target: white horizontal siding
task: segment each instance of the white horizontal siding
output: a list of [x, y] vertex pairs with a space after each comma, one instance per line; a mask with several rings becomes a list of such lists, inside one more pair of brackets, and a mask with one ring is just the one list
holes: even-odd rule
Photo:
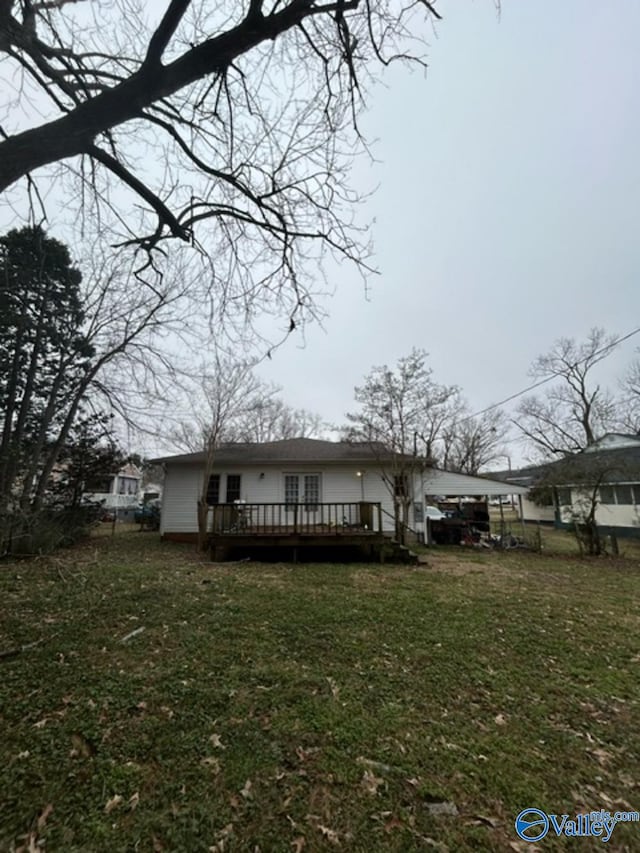
[[161, 515], [160, 534], [171, 533], [194, 533], [198, 531], [197, 516], [197, 501], [200, 490], [201, 480], [201, 471], [198, 465], [174, 465], [168, 464], [166, 468]]
[[[241, 500], [250, 503], [281, 503], [285, 501], [284, 486], [284, 474], [321, 474], [320, 502], [331, 503], [358, 503], [364, 497], [365, 501], [380, 502], [388, 515], [383, 514], [383, 528], [387, 531], [393, 531], [393, 504], [392, 499], [379, 471], [366, 471], [361, 478], [357, 476], [358, 469], [352, 465], [320, 465], [311, 463], [299, 464], [288, 464], [281, 467], [263, 465], [237, 466], [227, 471], [216, 471], [220, 476], [220, 502], [226, 502], [226, 474], [241, 475]], [[197, 502], [201, 487], [201, 466], [168, 462], [166, 470], [161, 522], [161, 533], [197, 533]]]
[[530, 521], [553, 522], [555, 519], [555, 511], [553, 506], [538, 506], [532, 501], [525, 497], [522, 499], [523, 509], [523, 516], [525, 521]]
[[596, 509], [596, 524], [618, 527], [640, 527], [640, 507], [636, 505], [619, 505], [599, 504]]

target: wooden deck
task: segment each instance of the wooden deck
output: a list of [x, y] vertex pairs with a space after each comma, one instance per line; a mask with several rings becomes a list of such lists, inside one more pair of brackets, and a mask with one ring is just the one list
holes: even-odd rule
[[314, 504], [250, 503], [219, 504], [211, 507], [209, 527], [212, 559], [216, 561], [265, 553], [296, 561], [300, 558], [316, 555], [327, 557], [349, 554], [370, 560], [384, 560], [385, 545], [389, 542], [382, 530], [382, 504], [362, 501], [355, 503], [318, 503]]

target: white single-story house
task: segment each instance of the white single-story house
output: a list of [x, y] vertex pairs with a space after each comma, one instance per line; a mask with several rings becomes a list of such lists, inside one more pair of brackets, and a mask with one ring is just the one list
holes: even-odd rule
[[[295, 438], [259, 444], [243, 443], [223, 445], [216, 451], [212, 474], [209, 479], [207, 493], [209, 506], [221, 504], [281, 504], [286, 506], [287, 519], [291, 520], [294, 510], [313, 514], [315, 505], [327, 503], [345, 505], [356, 505], [364, 501], [381, 504], [383, 531], [394, 531], [393, 497], [383, 478], [380, 459], [386, 452], [381, 446], [368, 443], [334, 442], [307, 438]], [[162, 464], [165, 472], [160, 533], [165, 538], [190, 540], [198, 531], [197, 502], [202, 492], [205, 461], [205, 452], [196, 452], [152, 460]], [[414, 496], [419, 479], [410, 487]]]
[[527, 485], [538, 502], [531, 499], [523, 500], [522, 510], [526, 521], [552, 522], [559, 527], [564, 527], [588, 513], [595, 495], [595, 520], [602, 533], [624, 536], [640, 536], [640, 436], [609, 433], [578, 454], [546, 464], [500, 474], [509, 485]]
[[[366, 527], [358, 507], [365, 503], [380, 504], [379, 517], [372, 519], [383, 534], [392, 535], [395, 531], [394, 502], [390, 487], [394, 481], [393, 470], [399, 470], [398, 457], [379, 444], [366, 442], [335, 442], [305, 438], [296, 438], [260, 444], [228, 444], [217, 450], [207, 492], [209, 506], [237, 504], [255, 505], [278, 504], [278, 527], [309, 519], [320, 520], [320, 504], [331, 504], [337, 507], [333, 516], [329, 507], [325, 512], [324, 521], [355, 527], [358, 520]], [[198, 529], [197, 502], [202, 492], [205, 461], [204, 451], [160, 458], [152, 461], [162, 464], [165, 472], [160, 533], [163, 537], [187, 541], [196, 537]], [[424, 507], [433, 495], [445, 496], [478, 495], [489, 497], [510, 493], [522, 495], [528, 490], [518, 486], [506, 488], [504, 482], [439, 470], [418, 465], [413, 458], [408, 466], [414, 472], [404, 487], [412, 502], [408, 524], [423, 538]]]

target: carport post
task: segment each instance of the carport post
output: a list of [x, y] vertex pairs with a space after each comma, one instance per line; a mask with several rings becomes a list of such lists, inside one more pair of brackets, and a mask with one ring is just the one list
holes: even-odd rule
[[524, 517], [523, 506], [522, 494], [518, 494], [519, 513], [520, 515], [522, 532], [523, 540], [527, 539], [526, 538], [526, 530]]

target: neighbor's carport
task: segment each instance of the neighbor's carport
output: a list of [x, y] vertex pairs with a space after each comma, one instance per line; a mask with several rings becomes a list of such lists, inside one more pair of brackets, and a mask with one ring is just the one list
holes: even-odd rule
[[[422, 495], [428, 504], [430, 497], [439, 496], [454, 497], [459, 498], [474, 495], [481, 495], [488, 498], [514, 495], [518, 496], [519, 513], [522, 526], [523, 536], [525, 531], [522, 497], [528, 493], [529, 489], [515, 484], [480, 476], [475, 476], [434, 469], [430, 469], [424, 472], [422, 480]], [[425, 513], [425, 542], [430, 543], [429, 522]]]

